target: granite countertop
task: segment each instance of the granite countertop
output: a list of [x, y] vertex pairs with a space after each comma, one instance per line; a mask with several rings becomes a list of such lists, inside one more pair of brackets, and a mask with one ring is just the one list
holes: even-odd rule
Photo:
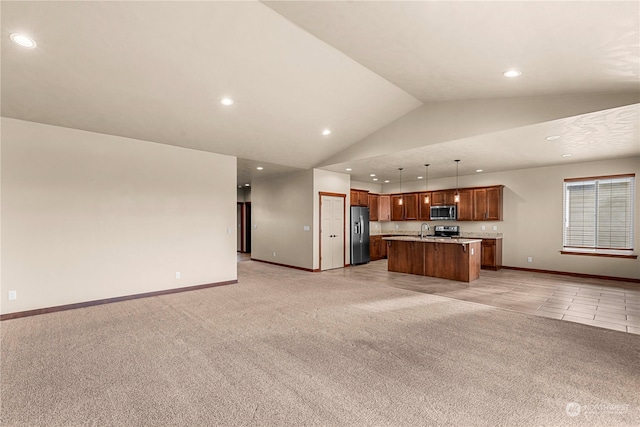
[[424, 243], [435, 242], [439, 243], [460, 244], [467, 244], [472, 243], [481, 242], [481, 239], [467, 238], [443, 238], [432, 236], [427, 236], [423, 238], [416, 236], [405, 235], [401, 236], [383, 237], [384, 240], [407, 241], [426, 242]]
[[[400, 236], [404, 236], [417, 237], [421, 234], [416, 231], [396, 230], [370, 230], [370, 236], [394, 236], [392, 237]], [[460, 239], [503, 239], [502, 233], [480, 232], [460, 232]], [[428, 237], [434, 238], [435, 236], [429, 234]]]

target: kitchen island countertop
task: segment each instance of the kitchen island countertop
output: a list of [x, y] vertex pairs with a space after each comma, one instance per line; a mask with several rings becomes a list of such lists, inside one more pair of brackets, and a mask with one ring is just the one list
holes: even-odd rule
[[462, 244], [466, 244], [470, 243], [481, 242], [483, 239], [473, 238], [447, 238], [432, 236], [427, 236], [423, 238], [419, 236], [393, 236], [389, 237], [383, 237], [383, 240], [409, 241], [418, 242], [435, 242], [439, 243]]

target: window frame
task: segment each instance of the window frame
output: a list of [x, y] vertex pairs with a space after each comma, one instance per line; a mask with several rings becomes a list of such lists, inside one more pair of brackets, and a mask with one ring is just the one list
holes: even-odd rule
[[[610, 175], [575, 178], [570, 178], [564, 179], [563, 186], [562, 242], [562, 247], [561, 254], [613, 257], [618, 258], [628, 258], [637, 259], [637, 255], [632, 254], [635, 249], [635, 221], [637, 198], [636, 199], [635, 173]], [[594, 221], [593, 231], [594, 235], [594, 246], [586, 246], [566, 245], [567, 241], [567, 232], [569, 215], [567, 184], [581, 182], [588, 183], [593, 181], [595, 185], [594, 194], [594, 208], [597, 213], [601, 207], [599, 203], [600, 181], [608, 181], [628, 178], [631, 183], [630, 199], [631, 213], [629, 223], [631, 230], [631, 236], [630, 238], [631, 248], [610, 248], [598, 247], [598, 220], [597, 215]]]

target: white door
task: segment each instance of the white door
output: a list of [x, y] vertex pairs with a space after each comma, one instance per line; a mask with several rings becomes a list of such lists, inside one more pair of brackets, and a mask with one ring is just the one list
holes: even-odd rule
[[344, 229], [345, 225], [344, 221], [345, 197], [326, 196], [322, 195], [321, 200], [321, 261], [320, 259], [321, 270], [325, 270], [344, 267], [344, 247], [345, 243], [344, 234]]

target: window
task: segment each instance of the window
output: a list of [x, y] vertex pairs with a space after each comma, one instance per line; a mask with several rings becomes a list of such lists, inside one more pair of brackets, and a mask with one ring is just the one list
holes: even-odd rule
[[580, 250], [598, 253], [617, 253], [622, 254], [633, 251], [634, 245], [634, 194], [635, 174], [571, 179], [564, 179], [564, 223], [563, 244], [566, 251]]

